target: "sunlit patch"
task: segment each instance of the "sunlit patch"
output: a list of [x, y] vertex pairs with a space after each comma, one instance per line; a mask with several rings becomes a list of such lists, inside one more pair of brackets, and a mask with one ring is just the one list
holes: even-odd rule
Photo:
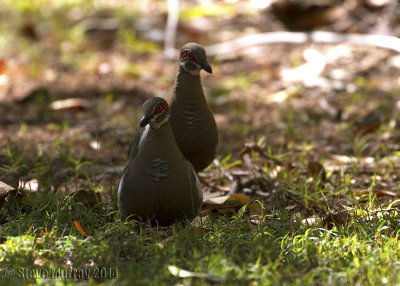
[[101, 145], [100, 142], [96, 141], [98, 140], [94, 140], [90, 142], [90, 147], [95, 150], [99, 150], [101, 149]]
[[281, 76], [284, 81], [289, 82], [293, 82], [297, 81], [304, 82], [309, 82], [314, 81], [318, 78], [325, 68], [327, 63], [326, 57], [321, 53], [313, 49], [308, 49], [304, 51], [303, 56], [306, 62], [298, 67], [290, 69], [283, 69], [281, 72]]
[[3, 85], [4, 85], [8, 84], [9, 80], [9, 78], [6, 74], [2, 74], [1, 76], [0, 74], [0, 86]]

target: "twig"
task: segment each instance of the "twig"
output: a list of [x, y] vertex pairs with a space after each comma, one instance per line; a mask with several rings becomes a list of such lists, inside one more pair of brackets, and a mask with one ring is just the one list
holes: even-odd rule
[[283, 165], [283, 164], [280, 160], [273, 158], [272, 158], [268, 155], [258, 146], [253, 142], [248, 142], [250, 143], [245, 143], [243, 147], [239, 153], [239, 156], [245, 161], [249, 168], [252, 168], [252, 163], [250, 159], [245, 157], [246, 154], [250, 155], [252, 150], [258, 153], [263, 157], [266, 159], [271, 161], [278, 165]]
[[394, 36], [378, 35], [352, 34], [346, 34], [320, 31], [310, 32], [311, 33], [299, 32], [276, 32], [256, 34], [244, 36], [231, 41], [230, 41], [206, 47], [207, 55], [214, 55], [232, 52], [244, 48], [246, 48], [257, 45], [283, 42], [286, 43], [302, 43], [309, 42], [332, 43], [347, 43], [365, 45], [369, 45], [388, 49], [400, 52], [400, 39]]
[[[321, 31], [309, 32], [272, 32], [248, 35], [229, 41], [205, 47], [208, 56], [215, 56], [220, 54], [229, 53], [242, 49], [258, 45], [281, 43], [292, 43], [299, 44], [307, 42], [326, 43], [345, 43], [361, 45], [365, 45], [383, 48], [395, 51], [400, 53], [400, 38], [394, 36], [380, 35], [352, 34], [347, 34]], [[179, 51], [175, 50], [170, 53], [174, 59]]]
[[173, 58], [175, 59], [177, 54], [177, 50], [175, 48], [176, 33], [179, 17], [179, 0], [168, 0], [168, 15], [165, 34], [164, 43], [164, 54], [169, 58]]

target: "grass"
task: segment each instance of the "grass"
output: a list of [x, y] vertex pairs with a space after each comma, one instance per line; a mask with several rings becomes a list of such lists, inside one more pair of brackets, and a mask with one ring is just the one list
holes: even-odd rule
[[[396, 274], [400, 269], [399, 215], [397, 209], [382, 205], [375, 196], [370, 195], [365, 203], [356, 204], [350, 212], [350, 219], [331, 228], [327, 225], [322, 216], [316, 216], [316, 222], [309, 225], [303, 216], [287, 210], [278, 202], [271, 212], [264, 209], [260, 213], [249, 215], [245, 206], [231, 216], [225, 215], [209, 215], [200, 223], [189, 225], [178, 224], [165, 228], [156, 228], [142, 223], [121, 221], [116, 205], [115, 190], [109, 189], [110, 201], [96, 204], [84, 204], [74, 199], [74, 195], [65, 195], [58, 192], [50, 192], [45, 188], [22, 198], [9, 197], [1, 211], [3, 222], [0, 226], [0, 234], [4, 241], [0, 246], [0, 274], [4, 277], [11, 274], [12, 279], [2, 279], [2, 284], [14, 285], [15, 281], [39, 284], [67, 284], [74, 285], [82, 283], [96, 284], [100, 283], [120, 285], [208, 285], [212, 284], [233, 285], [361, 285], [394, 285], [400, 283], [400, 277]], [[298, 199], [308, 206], [311, 195], [297, 190]], [[181, 277], [173, 276], [176, 271]]]

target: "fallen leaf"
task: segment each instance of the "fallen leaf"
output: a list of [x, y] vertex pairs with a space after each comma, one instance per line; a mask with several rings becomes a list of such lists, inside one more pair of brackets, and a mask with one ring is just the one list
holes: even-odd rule
[[286, 207], [285, 208], [285, 209], [290, 211], [291, 210], [295, 209], [296, 207], [296, 205], [290, 205]]
[[7, 67], [6, 62], [5, 60], [1, 59], [0, 60], [0, 75], [5, 73]]
[[331, 229], [335, 226], [341, 226], [347, 223], [351, 220], [351, 216], [346, 212], [341, 212], [339, 213], [334, 213], [336, 214], [331, 213], [330, 212], [324, 220], [324, 225], [328, 228], [326, 229]]
[[232, 196], [231, 194], [225, 202], [226, 203], [240, 204], [244, 204], [252, 202], [253, 200], [247, 196], [243, 194], [233, 194]]
[[372, 10], [372, 11], [381, 9], [385, 6], [389, 5], [391, 1], [389, 0], [360, 0], [362, 1], [358, 1], [368, 9]]
[[321, 174], [322, 178], [325, 179], [326, 173], [322, 164], [316, 161], [309, 161], [307, 167], [312, 176], [315, 178], [320, 174]]
[[3, 206], [6, 198], [10, 192], [16, 191], [17, 190], [13, 187], [1, 181], [0, 182], [0, 210]]
[[8, 194], [9, 192], [15, 190], [15, 188], [9, 185], [2, 181], [0, 181], [0, 196]]
[[318, 224], [318, 219], [314, 216], [307, 218], [302, 220], [302, 223], [308, 226], [317, 226]]
[[181, 278], [199, 278], [214, 282], [222, 282], [224, 279], [221, 277], [205, 273], [195, 272], [193, 272], [185, 270], [173, 265], [168, 265], [167, 267], [169, 271], [173, 276]]
[[373, 111], [369, 113], [360, 120], [358, 121], [354, 124], [355, 130], [355, 134], [363, 135], [377, 131], [382, 123], [384, 122], [384, 116], [380, 111], [374, 110]]
[[36, 257], [33, 264], [37, 266], [41, 266], [41, 267], [45, 265], [46, 263], [44, 260], [39, 257]]
[[221, 196], [208, 199], [204, 201], [203, 200], [203, 205], [215, 205], [224, 203], [230, 196], [231, 195], [224, 195], [226, 196]]
[[19, 182], [19, 176], [17, 171], [7, 169], [3, 168], [0, 167], [0, 181], [1, 181], [15, 188], [18, 188]]
[[37, 179], [33, 179], [31, 180], [26, 182], [22, 181], [19, 183], [19, 187], [31, 192], [35, 192], [38, 191], [39, 185], [39, 183]]
[[53, 110], [85, 110], [91, 108], [91, 104], [89, 100], [81, 98], [68, 98], [70, 99], [66, 99], [54, 101], [50, 104], [50, 108]]
[[87, 237], [88, 237], [88, 235], [83, 229], [79, 221], [75, 220], [74, 223], [77, 230], [83, 235]]
[[210, 211], [215, 211], [226, 214], [229, 213], [236, 212], [242, 207], [247, 204], [248, 204], [250, 211], [254, 213], [261, 213], [261, 208], [260, 204], [254, 201], [254, 200], [243, 194], [235, 194], [231, 195], [223, 196], [219, 197], [211, 198], [203, 202], [202, 209]]
[[[372, 194], [376, 195], [377, 197], [390, 196], [395, 197], [400, 196], [400, 194], [391, 191], [385, 190], [380, 190], [374, 189], [373, 191], [372, 189]], [[356, 191], [354, 192], [356, 196], [360, 196], [367, 195], [371, 192], [367, 190], [363, 190], [365, 191]]]

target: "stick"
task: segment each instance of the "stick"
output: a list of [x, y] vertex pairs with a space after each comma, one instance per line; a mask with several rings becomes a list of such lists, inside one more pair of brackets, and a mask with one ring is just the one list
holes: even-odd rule
[[207, 54], [211, 56], [235, 51], [240, 49], [263, 44], [280, 43], [278, 42], [287, 43], [298, 43], [298, 44], [307, 42], [328, 43], [347, 43], [363, 45], [368, 45], [392, 50], [400, 53], [400, 39], [394, 36], [378, 35], [352, 34], [346, 34], [330, 32], [317, 31], [309, 33], [301, 32], [276, 32], [256, 34], [244, 36], [231, 41], [226, 42], [209, 46], [206, 48]]
[[175, 49], [176, 33], [179, 17], [179, 0], [168, 0], [168, 15], [165, 34], [164, 43], [164, 54], [169, 58], [173, 58], [175, 59], [177, 54], [177, 50]]
[[[299, 44], [308, 42], [325, 43], [347, 43], [361, 45], [365, 45], [383, 48], [395, 51], [400, 53], [400, 38], [394, 36], [378, 35], [354, 34], [346, 34], [320, 31], [310, 32], [311, 33], [301, 32], [272, 32], [248, 35], [229, 41], [209, 46], [205, 48], [208, 56], [215, 56], [220, 54], [229, 53], [242, 49], [258, 45], [278, 43], [290, 43]], [[176, 49], [175, 51], [170, 53], [175, 59], [178, 52]]]

